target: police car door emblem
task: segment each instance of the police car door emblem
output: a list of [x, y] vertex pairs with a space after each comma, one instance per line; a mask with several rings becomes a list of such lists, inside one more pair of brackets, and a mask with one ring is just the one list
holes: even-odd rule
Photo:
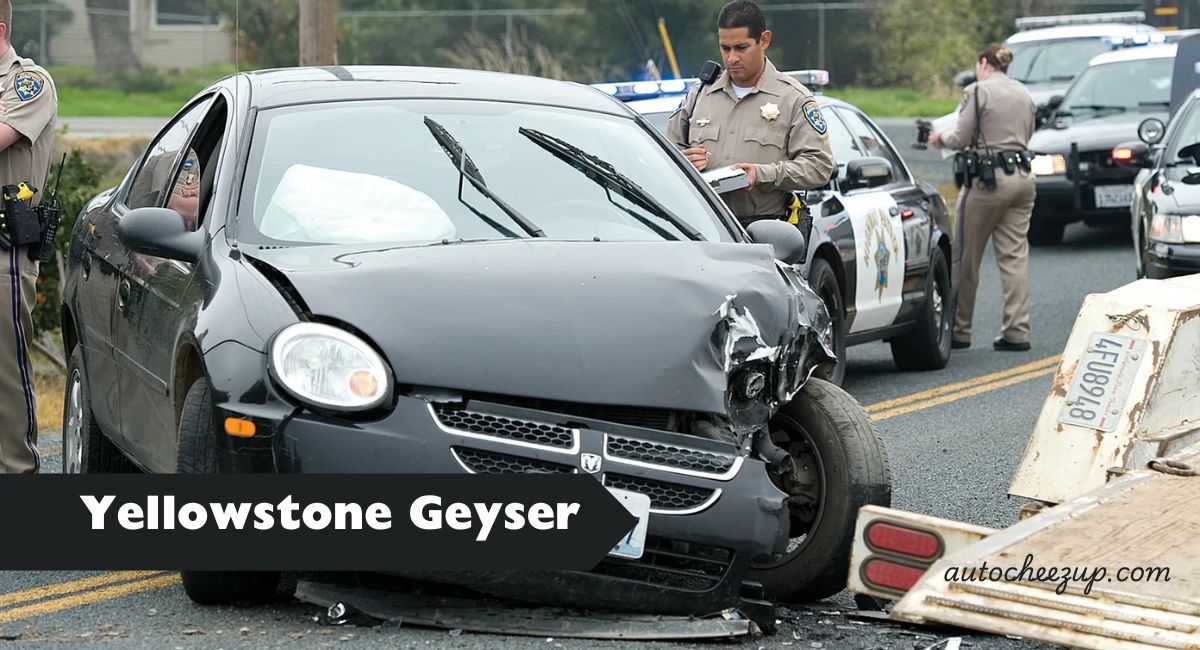
[[821, 113], [818, 102], [814, 100], [810, 100], [804, 104], [802, 108], [805, 118], [810, 124], [819, 134], [824, 135], [827, 130], [827, 123]]
[[598, 472], [601, 467], [601, 458], [598, 454], [582, 453], [580, 459], [580, 464], [582, 469], [587, 472], [593, 474]]
[[14, 83], [14, 89], [22, 101], [28, 101], [38, 96], [44, 87], [45, 82], [41, 75], [35, 72], [24, 71], [17, 74]]
[[898, 245], [890, 219], [886, 213], [879, 209], [870, 211], [866, 221], [867, 241], [867, 250], [872, 252], [871, 259], [863, 262], [869, 266], [872, 259], [876, 265], [875, 282], [875, 290], [880, 300], [883, 296], [884, 289], [888, 286], [890, 281], [888, 271], [891, 255], [899, 254]]

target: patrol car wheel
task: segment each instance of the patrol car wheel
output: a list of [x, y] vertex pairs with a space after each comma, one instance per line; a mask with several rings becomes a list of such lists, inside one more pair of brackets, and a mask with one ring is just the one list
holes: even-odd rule
[[1056, 245], [1062, 243], [1066, 222], [1050, 219], [1031, 219], [1027, 237], [1030, 244], [1037, 246], [1043, 246]]
[[894, 360], [899, 369], [907, 371], [940, 369], [946, 366], [950, 358], [951, 344], [950, 330], [952, 322], [950, 285], [948, 264], [940, 247], [935, 246], [931, 262], [931, 272], [928, 279], [926, 303], [912, 330], [903, 336], [891, 340], [891, 349]]
[[789, 495], [791, 539], [787, 553], [779, 557], [752, 562], [749, 578], [763, 584], [770, 598], [786, 602], [810, 601], [827, 597], [844, 590], [858, 509], [867, 504], [889, 506], [891, 495], [890, 472], [886, 455], [879, 433], [860, 404], [842, 389], [820, 379], [811, 379], [793, 401], [782, 407], [770, 424], [772, 441], [792, 455], [794, 469], [776, 484]]
[[94, 420], [90, 402], [90, 389], [84, 376], [81, 346], [76, 346], [70, 355], [67, 373], [68, 380], [64, 396], [63, 426], [62, 437], [63, 472], [69, 474], [104, 473], [126, 473], [135, 471], [133, 465], [108, 439]]
[[814, 257], [810, 272], [810, 285], [826, 305], [832, 321], [830, 346], [835, 353], [838, 362], [822, 364], [815, 369], [812, 376], [816, 377], [840, 386], [844, 378], [845, 372], [846, 345], [845, 338], [845, 312], [841, 290], [832, 267], [823, 258]]
[[[202, 378], [195, 381], [187, 393], [180, 418], [177, 454], [177, 473], [219, 473], [219, 459], [216, 444], [217, 434], [212, 411], [211, 389], [206, 379]], [[204, 605], [215, 605], [239, 603], [261, 603], [270, 601], [275, 595], [282, 575], [276, 571], [182, 571], [181, 578], [185, 592], [192, 601]]]

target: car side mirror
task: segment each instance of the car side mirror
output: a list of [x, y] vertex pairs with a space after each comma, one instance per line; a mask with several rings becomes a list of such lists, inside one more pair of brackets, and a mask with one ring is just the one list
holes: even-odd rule
[[804, 262], [807, 250], [806, 238], [795, 225], [783, 221], [772, 219], [762, 219], [753, 222], [747, 226], [747, 231], [754, 242], [768, 244], [772, 246], [775, 258], [787, 264], [798, 264]]
[[181, 214], [168, 208], [143, 207], [131, 210], [118, 219], [117, 233], [120, 240], [132, 250], [143, 254], [190, 263], [198, 262], [205, 243], [205, 234], [201, 231], [190, 231]]
[[1138, 168], [1151, 166], [1150, 161], [1150, 148], [1146, 143], [1139, 141], [1132, 141], [1119, 144], [1111, 151], [1111, 157], [1115, 164], [1121, 167], [1128, 168]]
[[865, 157], [848, 162], [844, 190], [850, 190], [874, 187], [889, 184], [893, 179], [894, 173], [889, 161], [880, 157]]
[[1162, 120], [1152, 117], [1144, 120], [1138, 125], [1138, 136], [1141, 141], [1150, 145], [1155, 145], [1162, 141], [1165, 134], [1166, 127]]
[[1048, 99], [1044, 105], [1048, 112], [1055, 110], [1061, 106], [1065, 96], [1059, 95], [1054, 95]]
[[976, 82], [976, 76], [974, 71], [970, 70], [965, 70], [956, 74], [953, 78], [953, 82], [960, 87], [965, 87]]

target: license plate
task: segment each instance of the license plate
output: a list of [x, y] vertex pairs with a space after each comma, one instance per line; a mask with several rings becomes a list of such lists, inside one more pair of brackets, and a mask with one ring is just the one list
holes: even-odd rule
[[1133, 384], [1133, 380], [1147, 349], [1147, 340], [1099, 332], [1094, 332], [1076, 366], [1067, 395], [1058, 418], [1060, 422], [1086, 427], [1110, 433], [1116, 428]]
[[632, 514], [637, 518], [637, 522], [633, 529], [625, 536], [609, 554], [613, 556], [632, 559], [639, 559], [643, 553], [648, 525], [651, 500], [649, 496], [644, 494], [611, 488], [608, 488], [610, 492]]
[[1131, 205], [1133, 201], [1133, 185], [1104, 185], [1094, 187], [1095, 204], [1097, 208], [1114, 208], [1127, 207]]

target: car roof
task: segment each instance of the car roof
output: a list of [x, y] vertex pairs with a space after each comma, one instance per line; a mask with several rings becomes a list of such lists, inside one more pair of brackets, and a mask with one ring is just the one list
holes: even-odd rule
[[588, 110], [620, 115], [622, 110], [612, 97], [583, 84], [506, 73], [446, 68], [393, 66], [331, 66], [268, 69], [243, 73], [252, 85], [252, 107], [263, 109], [286, 105], [355, 99], [415, 98], [488, 100], [540, 104]]
[[1092, 38], [1115, 37], [1129, 38], [1140, 34], [1155, 33], [1160, 31], [1153, 26], [1142, 24], [1113, 23], [1066, 25], [1033, 29], [1016, 33], [1007, 39], [1006, 44], [1017, 44], [1037, 41], [1060, 40], [1080, 38]]
[[1089, 66], [1101, 65], [1118, 62], [1164, 58], [1174, 58], [1177, 51], [1177, 44], [1171, 43], [1169, 44], [1157, 45], [1129, 48], [1103, 53], [1096, 56], [1089, 62]]

